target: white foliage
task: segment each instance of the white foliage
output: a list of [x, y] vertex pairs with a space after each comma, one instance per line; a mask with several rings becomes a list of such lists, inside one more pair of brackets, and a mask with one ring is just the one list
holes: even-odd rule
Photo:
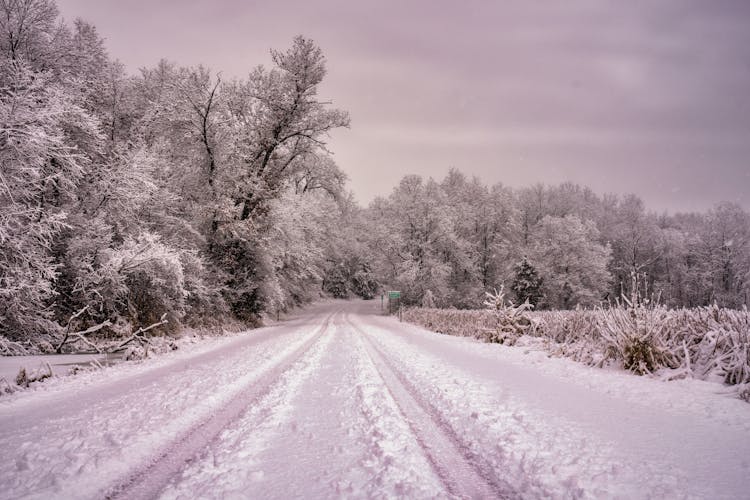
[[546, 216], [535, 229], [530, 254], [543, 281], [544, 299], [549, 307], [555, 309], [570, 309], [577, 305], [586, 306], [600, 305], [609, 287], [609, 273], [607, 269], [611, 253], [610, 248], [598, 243], [598, 231], [591, 221], [582, 221], [577, 216], [555, 217]]
[[184, 313], [184, 304], [188, 293], [185, 287], [185, 281], [180, 252], [162, 243], [159, 236], [145, 231], [136, 238], [127, 238], [120, 247], [102, 250], [102, 262], [97, 271], [98, 280], [88, 286], [95, 286], [103, 306], [115, 312], [127, 313], [131, 320], [146, 323], [153, 322], [165, 312], [169, 313], [171, 318], [179, 320]]
[[531, 310], [533, 306], [527, 302], [516, 307], [510, 300], [506, 302], [504, 288], [502, 285], [501, 288], [493, 292], [487, 292], [485, 303], [486, 308], [494, 313], [495, 319], [495, 323], [492, 329], [485, 330], [488, 341], [507, 345], [514, 345], [521, 336], [527, 333], [532, 326], [531, 320], [525, 312]]
[[310, 288], [318, 289], [322, 281], [326, 256], [324, 252], [326, 234], [330, 232], [337, 218], [338, 208], [332, 200], [319, 193], [308, 193], [300, 195], [288, 190], [270, 204], [269, 223], [271, 227], [268, 237], [264, 242], [274, 270], [273, 277], [269, 280], [266, 292], [271, 310], [285, 309], [297, 302], [307, 300]]
[[55, 238], [66, 225], [65, 200], [72, 195], [89, 162], [78, 151], [74, 136], [98, 137], [97, 122], [83, 111], [62, 88], [50, 81], [50, 75], [34, 72], [21, 61], [6, 64], [0, 74], [0, 216], [0, 321], [11, 336], [25, 336], [36, 332], [56, 329], [49, 321], [48, 301], [54, 296], [53, 283], [57, 275], [57, 266], [51, 254], [51, 246]]

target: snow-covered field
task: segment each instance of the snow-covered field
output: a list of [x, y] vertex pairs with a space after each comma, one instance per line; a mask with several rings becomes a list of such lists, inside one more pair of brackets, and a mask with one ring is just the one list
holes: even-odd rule
[[691, 380], [666, 383], [621, 372], [593, 369], [565, 359], [551, 359], [541, 352], [480, 343], [471, 339], [438, 335], [378, 314], [379, 302], [352, 301], [317, 304], [290, 321], [235, 337], [210, 340], [159, 358], [62, 379], [0, 399], [0, 497], [5, 498], [303, 498], [359, 497], [646, 498], [747, 498], [750, 494], [750, 404], [724, 395], [722, 385]]

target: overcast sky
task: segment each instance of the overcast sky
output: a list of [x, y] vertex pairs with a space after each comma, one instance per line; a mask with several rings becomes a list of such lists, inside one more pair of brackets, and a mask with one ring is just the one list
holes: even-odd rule
[[586, 184], [598, 192], [636, 192], [656, 211], [704, 210], [720, 200], [738, 201], [750, 209], [750, 0], [725, 0], [425, 1], [280, 0], [190, 1], [57, 0], [61, 13], [69, 22], [78, 16], [95, 23], [110, 52], [133, 72], [165, 58], [187, 66], [202, 63], [228, 77], [244, 77], [255, 64], [269, 64], [269, 48], [286, 49], [298, 33], [314, 39], [327, 55], [329, 72], [320, 94], [352, 114], [352, 129], [335, 132], [329, 143], [337, 162], [350, 176], [350, 187], [361, 202], [367, 203], [376, 195], [387, 195], [402, 176], [409, 173], [442, 178], [451, 166], [489, 182], [513, 186], [570, 181]]

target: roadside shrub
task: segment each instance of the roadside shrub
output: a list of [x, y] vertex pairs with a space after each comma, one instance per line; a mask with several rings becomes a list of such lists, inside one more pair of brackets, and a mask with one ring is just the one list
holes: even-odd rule
[[616, 307], [600, 311], [602, 319], [602, 326], [601, 333], [604, 344], [621, 361], [624, 368], [639, 374], [647, 374], [664, 367], [675, 368], [674, 358], [670, 351], [670, 331], [672, 326], [668, 312], [665, 308], [649, 308], [642, 306], [628, 308], [622, 307]]
[[169, 321], [168, 328], [173, 331], [178, 328], [185, 313], [185, 299], [188, 294], [185, 288], [185, 279], [179, 251], [162, 243], [158, 237], [150, 233], [145, 233], [136, 238], [129, 238], [118, 248], [107, 253], [108, 258], [104, 266], [110, 273], [114, 303], [118, 313], [135, 326], [149, 325], [159, 321], [160, 317], [166, 313]]
[[501, 289], [493, 293], [487, 292], [486, 295], [485, 307], [494, 313], [494, 327], [485, 331], [485, 340], [492, 343], [498, 343], [508, 345], [514, 345], [521, 336], [527, 334], [532, 326], [531, 320], [526, 313], [531, 310], [533, 306], [527, 301], [517, 307], [510, 301], [506, 302], [503, 286]]
[[403, 311], [403, 319], [440, 333], [468, 337], [511, 345], [524, 335], [543, 339], [552, 355], [565, 356], [588, 365], [601, 367], [614, 364], [640, 375], [660, 372], [665, 379], [692, 377], [704, 380], [713, 379], [744, 388], [750, 383], [750, 314], [746, 308], [739, 310], [720, 308], [716, 306], [671, 310], [664, 307], [639, 304], [634, 307], [619, 306], [592, 310], [554, 311], [534, 312], [505, 303], [496, 293], [487, 298], [492, 310], [459, 310], [424, 308], [409, 308]]

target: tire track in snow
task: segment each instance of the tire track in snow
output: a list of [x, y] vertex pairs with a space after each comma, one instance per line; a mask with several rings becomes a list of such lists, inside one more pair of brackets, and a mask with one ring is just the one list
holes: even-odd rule
[[162, 449], [148, 464], [137, 469], [117, 485], [107, 490], [104, 495], [107, 499], [148, 499], [157, 497], [173, 476], [179, 472], [186, 463], [218, 437], [224, 429], [244, 414], [253, 403], [261, 399], [272, 390], [275, 382], [313, 347], [321, 338], [329, 327], [333, 318], [339, 311], [335, 311], [327, 316], [323, 323], [308, 340], [290, 354], [284, 357], [232, 397], [228, 404], [218, 409], [199, 423], [186, 430], [178, 437]]
[[[108, 380], [96, 381], [93, 387], [80, 387], [73, 392], [63, 390], [58, 394], [39, 394], [40, 398], [36, 398], [30, 393], [20, 395], [27, 399], [11, 402], [12, 410], [6, 405], [0, 407], [0, 434], [6, 428], [30, 427], [53, 418], [62, 418], [78, 414], [81, 408], [99, 405], [122, 394], [140, 389], [146, 385], [153, 385], [154, 381], [170, 377], [176, 372], [191, 366], [197, 366], [213, 362], [220, 358], [234, 356], [237, 352], [262, 345], [273, 340], [279, 333], [279, 326], [270, 326], [245, 335], [228, 338], [229, 342], [192, 355], [188, 358], [166, 359], [155, 366], [136, 367], [136, 372], [118, 376]], [[298, 330], [304, 323], [297, 318], [280, 326], [284, 328]], [[63, 403], [72, 398], [78, 403], [72, 407]]]
[[139, 363], [127, 363], [81, 377], [73, 377], [46, 391], [28, 391], [20, 400], [0, 401], [0, 449], [6, 451], [7, 460], [0, 461], [0, 498], [102, 498], [109, 486], [118, 484], [138, 467], [143, 467], [186, 430], [205, 420], [243, 388], [257, 379], [280, 359], [292, 353], [310, 337], [335, 308], [329, 305], [314, 308], [300, 319], [265, 328], [219, 342], [209, 341], [194, 352], [186, 351]]
[[323, 340], [315, 345], [294, 367], [284, 374], [271, 393], [224, 431], [216, 442], [177, 476], [161, 495], [163, 499], [183, 500], [197, 497], [252, 498], [443, 498], [445, 489], [427, 460], [366, 352], [361, 339], [343, 319], [336, 319]]
[[[278, 479], [282, 488], [292, 484], [294, 480], [304, 476], [299, 473], [308, 471], [308, 464], [302, 463], [292, 464], [290, 458], [299, 458], [298, 453], [304, 450], [304, 423], [308, 421], [310, 414], [303, 415], [305, 422], [295, 422], [290, 418], [297, 407], [296, 400], [304, 394], [319, 376], [324, 357], [331, 354], [338, 326], [334, 319], [321, 339], [273, 383], [270, 391], [260, 398], [239, 418], [226, 427], [212, 443], [190, 460], [178, 474], [174, 475], [159, 497], [165, 500], [191, 500], [195, 498], [281, 498], [276, 487], [265, 493], [263, 487], [277, 470], [282, 474]], [[275, 467], [262, 458], [262, 454], [269, 450], [280, 451], [282, 457], [280, 463]], [[307, 483], [300, 494], [284, 495], [288, 498], [316, 497]], [[283, 445], [285, 438], [290, 438], [288, 447], [285, 451]], [[316, 463], [321, 461], [320, 455], [316, 452], [313, 459]], [[295, 470], [299, 474], [289, 475], [289, 470]]]
[[347, 315], [346, 320], [353, 329], [360, 333], [366, 351], [430, 463], [450, 494], [463, 498], [519, 498], [520, 496], [510, 485], [496, 476], [490, 464], [485, 463], [480, 456], [475, 455], [462, 441], [453, 428], [432, 404], [426, 400], [407, 378], [359, 326], [354, 323]]

